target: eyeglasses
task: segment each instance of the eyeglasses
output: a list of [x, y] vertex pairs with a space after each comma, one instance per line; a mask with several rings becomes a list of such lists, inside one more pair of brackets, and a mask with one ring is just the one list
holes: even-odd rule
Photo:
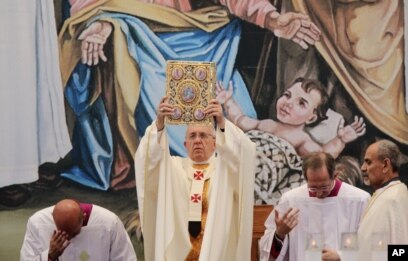
[[327, 192], [331, 191], [334, 187], [335, 184], [333, 180], [332, 183], [332, 184], [325, 186], [317, 188], [315, 187], [308, 187], [308, 191], [312, 193], [323, 192]]
[[199, 132], [201, 133], [190, 133], [188, 137], [186, 138], [190, 141], [194, 141], [197, 137], [202, 140], [206, 140], [210, 138], [216, 138], [212, 135], [207, 133]]

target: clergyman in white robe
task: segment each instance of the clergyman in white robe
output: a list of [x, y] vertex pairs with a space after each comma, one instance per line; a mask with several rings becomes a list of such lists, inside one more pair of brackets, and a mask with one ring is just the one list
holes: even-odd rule
[[[94, 204], [86, 225], [82, 227], [80, 233], [70, 240], [70, 243], [63, 253], [59, 258], [60, 261], [87, 260], [90, 261], [137, 261], [135, 252], [129, 237], [119, 217], [112, 212]], [[47, 261], [51, 236], [56, 228], [52, 215], [54, 206], [39, 211], [29, 218], [26, 232], [21, 250], [20, 257], [20, 261]]]
[[[358, 231], [359, 239], [359, 260], [371, 260], [374, 254], [373, 249], [377, 248], [381, 240], [387, 250], [387, 244], [401, 244], [408, 245], [408, 193], [407, 186], [399, 180], [395, 180], [376, 190], [369, 202], [364, 214]], [[385, 260], [387, 259], [385, 255]]]
[[[146, 260], [165, 260], [174, 261], [185, 260], [191, 248], [188, 228], [190, 192], [191, 182], [187, 175], [193, 163], [190, 159], [170, 156], [166, 132], [166, 128], [159, 133], [155, 123], [148, 127], [136, 153], [135, 162], [137, 191], [139, 208], [144, 239], [144, 251]], [[250, 254], [252, 238], [252, 230], [255, 159], [255, 146], [243, 132], [225, 119], [225, 131], [216, 130], [216, 151], [209, 161], [210, 178], [209, 199], [209, 205], [204, 234], [199, 260], [246, 260], [250, 260]]]
[[[307, 239], [310, 234], [320, 234], [324, 248], [334, 249], [340, 254], [341, 238], [342, 233], [349, 232], [357, 232], [358, 226], [362, 215], [370, 195], [366, 192], [336, 179], [336, 184], [335, 188], [340, 185], [337, 195], [331, 196], [321, 199], [309, 196], [307, 184], [289, 191], [283, 194], [276, 208], [282, 216], [290, 207], [299, 209], [299, 222], [284, 239], [282, 248], [279, 255], [276, 260], [285, 260], [300, 261], [305, 260], [305, 253], [307, 245]], [[261, 261], [274, 260], [270, 254], [275, 231], [276, 227], [275, 222], [275, 214], [273, 209], [265, 223], [266, 230], [259, 243]]]
[[0, 46], [0, 147], [0, 188], [14, 184], [29, 183], [38, 179], [38, 166], [45, 162], [55, 162], [72, 150], [66, 122], [63, 92], [59, 62], [56, 27], [53, 1], [45, 0], [30, 1], [22, 0], [14, 0], [12, 1], [0, 1], [0, 23], [2, 27], [2, 38]]

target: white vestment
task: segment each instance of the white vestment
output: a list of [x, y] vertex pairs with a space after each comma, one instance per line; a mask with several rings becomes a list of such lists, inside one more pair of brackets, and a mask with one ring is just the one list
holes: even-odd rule
[[[289, 207], [300, 209], [299, 214], [298, 225], [285, 237], [280, 254], [276, 260], [287, 260], [300, 261], [304, 261], [308, 235], [317, 233], [321, 235], [324, 247], [333, 249], [339, 252], [342, 233], [349, 232], [357, 232], [358, 225], [370, 195], [366, 192], [362, 190], [345, 183], [342, 183], [337, 196], [321, 199], [309, 196], [307, 184], [301, 186], [283, 194], [279, 203], [275, 208], [279, 213], [281, 218]], [[274, 260], [270, 255], [272, 243], [276, 227], [275, 222], [275, 214], [273, 209], [265, 223], [266, 230], [259, 243], [260, 253], [261, 260]]]
[[387, 249], [386, 244], [408, 244], [408, 193], [407, 186], [399, 181], [394, 181], [384, 187], [376, 190], [371, 199], [364, 214], [358, 231], [359, 237], [359, 260], [372, 260], [372, 243], [376, 244], [379, 242], [373, 242], [373, 240], [381, 240], [385, 245], [385, 249]]
[[[145, 260], [157, 260], [180, 261], [186, 258], [191, 248], [188, 229], [190, 192], [191, 181], [187, 176], [192, 164], [191, 159], [170, 156], [167, 140], [167, 135], [157, 131], [156, 125], [152, 124], [146, 131], [136, 153], [135, 161], [138, 202], [144, 238], [145, 254]], [[213, 171], [211, 175], [209, 193], [209, 206], [199, 260], [219, 261], [224, 260], [250, 260], [250, 255], [252, 236], [252, 228], [255, 161], [255, 146], [244, 133], [230, 122], [226, 121], [225, 132], [216, 131], [216, 155], [210, 159], [209, 164]]]
[[[129, 237], [120, 219], [112, 212], [99, 206], [93, 205], [91, 214], [87, 225], [81, 228], [81, 232], [77, 236], [73, 238], [68, 246], [59, 258], [60, 261], [86, 260], [93, 261], [133, 261], [137, 260], [135, 252]], [[39, 211], [29, 218], [26, 232], [20, 255], [20, 261], [47, 261], [50, 241], [53, 232], [56, 228], [52, 216], [53, 206]]]
[[32, 182], [38, 179], [38, 166], [45, 162], [55, 162], [68, 153], [71, 147], [66, 121], [64, 104], [63, 89], [60, 72], [55, 19], [53, 1], [45, 0], [30, 1], [22, 0], [15, 0], [11, 1], [0, 1], [0, 20], [3, 35], [0, 46], [0, 147], [0, 187], [16, 184]]

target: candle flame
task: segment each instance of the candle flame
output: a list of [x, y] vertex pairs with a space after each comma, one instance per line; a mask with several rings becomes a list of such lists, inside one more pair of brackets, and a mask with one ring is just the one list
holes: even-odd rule
[[345, 245], [345, 247], [348, 247], [346, 248], [351, 247], [351, 242], [352, 244], [351, 240], [352, 242], [351, 238], [347, 237], [349, 238], [346, 238]]

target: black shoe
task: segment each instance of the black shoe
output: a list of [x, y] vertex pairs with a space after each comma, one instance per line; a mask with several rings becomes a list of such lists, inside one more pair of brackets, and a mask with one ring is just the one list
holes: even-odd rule
[[39, 170], [39, 178], [38, 180], [34, 182], [29, 184], [30, 189], [38, 190], [51, 191], [56, 189], [62, 185], [63, 181], [59, 173], [53, 173], [51, 172], [49, 173]]
[[27, 188], [23, 185], [20, 185], [16, 184], [18, 185], [13, 185], [1, 188], [0, 189], [0, 204], [9, 207], [16, 207], [21, 205], [31, 198], [31, 194]]

